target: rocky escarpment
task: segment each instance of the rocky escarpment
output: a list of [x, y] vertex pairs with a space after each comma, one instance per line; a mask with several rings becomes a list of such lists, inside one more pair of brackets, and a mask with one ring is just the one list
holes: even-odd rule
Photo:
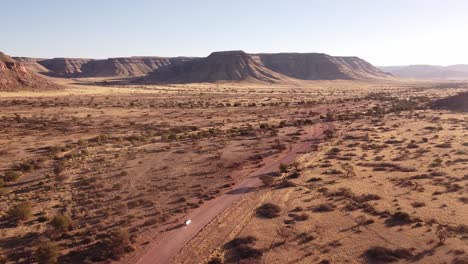
[[39, 64], [49, 70], [44, 74], [57, 77], [74, 77], [79, 76], [82, 72], [82, 66], [91, 61], [91, 59], [71, 58], [55, 58], [53, 59], [38, 60], [38, 64]]
[[191, 59], [180, 57], [174, 58], [152, 57], [129, 57], [127, 58], [112, 58], [100, 60], [77, 58], [60, 58], [37, 60], [37, 64], [45, 68], [45, 71], [38, 71], [44, 74], [55, 77], [75, 78], [82, 77], [116, 77], [121, 78], [128, 77], [143, 76], [151, 72], [167, 65], [180, 63]]
[[58, 89], [61, 87], [50, 81], [49, 81], [33, 72], [29, 70], [23, 63], [19, 62], [12, 58], [0, 52], [0, 91], [8, 91], [31, 90], [43, 90]]
[[227, 51], [225, 52], [215, 52], [204, 58], [199, 58], [176, 65], [172, 65], [168, 67], [164, 67], [150, 74], [149, 76], [139, 80], [145, 83], [191, 83], [208, 82], [231, 81], [247, 81], [278, 82], [289, 78], [269, 69], [257, 61], [250, 55], [242, 51]]
[[361, 79], [365, 79], [386, 78], [391, 77], [391, 74], [386, 73], [378, 69], [362, 59], [355, 57], [335, 57], [320, 53], [279, 53], [275, 54], [254, 54], [253, 56], [260, 62], [268, 68], [284, 75], [298, 79], [305, 80], [329, 80], [344, 79], [348, 80]]
[[357, 57], [336, 57], [321, 53], [301, 53], [249, 54], [242, 51], [224, 51], [222, 52], [215, 52], [204, 58], [176, 57], [171, 58], [163, 57], [133, 57], [111, 58], [102, 60], [65, 58], [46, 59], [18, 58], [30, 69], [49, 76], [69, 78], [90, 77], [103, 77], [121, 79], [139, 77], [133, 82], [150, 84], [167, 83], [227, 82], [233, 81], [266, 82], [272, 83], [289, 82], [296, 80], [364, 80], [390, 78], [394, 76], [380, 70], [369, 63]]
[[242, 51], [227, 51], [225, 52], [215, 52], [205, 58], [201, 58], [174, 66], [163, 67], [155, 71], [148, 76], [142, 79], [142, 82], [149, 83], [181, 83], [204, 82], [235, 81], [258, 81], [274, 83], [296, 80], [362, 80], [386, 78], [392, 77], [392, 75], [384, 72], [371, 65], [371, 64], [357, 57], [335, 57], [319, 53], [288, 53], [266, 54], [248, 54]]

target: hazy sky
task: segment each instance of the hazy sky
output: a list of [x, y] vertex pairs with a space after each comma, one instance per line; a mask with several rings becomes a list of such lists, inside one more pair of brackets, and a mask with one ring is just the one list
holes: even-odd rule
[[205, 56], [214, 51], [239, 49], [250, 52], [321, 52], [333, 55], [359, 56], [375, 65], [436, 64], [442, 65], [468, 63], [468, 0], [282, 0], [190, 0], [0, 0], [2, 19], [0, 26], [0, 51], [15, 56], [46, 57], [81, 57], [100, 58], [143, 55], [154, 56]]

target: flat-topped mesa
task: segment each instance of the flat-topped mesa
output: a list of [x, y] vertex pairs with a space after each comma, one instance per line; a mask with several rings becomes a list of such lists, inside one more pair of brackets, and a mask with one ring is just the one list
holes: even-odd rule
[[28, 69], [50, 76], [67, 78], [88, 77], [114, 77], [119, 79], [133, 77], [139, 77], [133, 82], [150, 84], [165, 83], [236, 82], [243, 81], [277, 83], [294, 82], [298, 80], [368, 80], [394, 77], [378, 69], [367, 62], [357, 57], [336, 57], [321, 53], [269, 53], [250, 54], [240, 50], [214, 52], [203, 58], [179, 57], [122, 57], [94, 60], [96, 59], [68, 58], [43, 59], [21, 58]]
[[283, 53], [267, 54], [264, 53], [260, 54], [254, 54], [265, 66], [277, 72], [293, 78], [304, 80], [335, 80], [339, 79], [350, 80], [384, 78], [392, 77], [391, 74], [386, 73], [378, 69], [367, 62], [357, 57], [335, 57], [321, 53]]
[[320, 53], [301, 53], [249, 54], [242, 51], [223, 51], [221, 52], [213, 52], [208, 57], [188, 62], [185, 64], [174, 67], [165, 67], [152, 73], [142, 81], [146, 83], [179, 83], [202, 82], [235, 81], [257, 81], [275, 83], [295, 80], [365, 80], [389, 78], [393, 75], [384, 72], [371, 65], [371, 64], [357, 57], [335, 57]]
[[0, 91], [7, 91], [30, 90], [43, 90], [58, 89], [59, 86], [47, 80], [43, 77], [39, 76], [35, 73], [28, 70], [23, 64], [8, 56], [0, 52]]
[[256, 60], [249, 54], [242, 51], [225, 51], [221, 52], [214, 52], [205, 58], [194, 59], [181, 64], [164, 67], [150, 74], [146, 77], [137, 81], [145, 83], [190, 83], [213, 82], [240, 81], [259, 82], [279, 82], [289, 78], [267, 68]]
[[231, 55], [229, 56], [236, 55], [248, 55], [245, 51], [241, 50], [228, 50], [226, 51], [216, 51], [212, 52], [209, 56], [227, 55]]
[[213, 52], [206, 58], [225, 58], [238, 56], [241, 57], [247, 57], [250, 55], [245, 52], [241, 50], [234, 50], [232, 51], [221, 51]]

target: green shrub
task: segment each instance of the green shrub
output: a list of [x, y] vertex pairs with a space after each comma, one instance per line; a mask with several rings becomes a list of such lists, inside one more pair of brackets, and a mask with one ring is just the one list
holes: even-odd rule
[[32, 213], [32, 209], [30, 204], [29, 202], [25, 202], [16, 205], [12, 208], [9, 210], [8, 215], [15, 220], [18, 221], [26, 220], [31, 217]]
[[390, 216], [390, 220], [397, 223], [404, 224], [412, 223], [413, 221], [413, 220], [409, 214], [405, 212], [404, 212], [399, 211]]
[[219, 257], [214, 257], [210, 259], [207, 263], [208, 264], [222, 264], [224, 263], [222, 259]]
[[259, 128], [262, 129], [268, 129], [269, 127], [269, 125], [264, 123], [260, 124]]
[[257, 259], [264, 255], [262, 251], [252, 246], [257, 239], [251, 235], [246, 237], [242, 237], [236, 238], [229, 242], [224, 245], [225, 249], [229, 250], [230, 254], [229, 254], [231, 259], [227, 261], [229, 263], [234, 262], [239, 263], [239, 260], [244, 259]]
[[243, 244], [251, 244], [258, 240], [257, 239], [257, 238], [253, 236], [248, 236], [244, 237], [238, 237], [230, 241], [224, 245], [224, 248], [228, 249], [232, 248], [237, 247]]
[[127, 245], [128, 247], [130, 243], [130, 236], [127, 230], [123, 229], [117, 229], [112, 231], [109, 235], [109, 238], [107, 242], [107, 245], [110, 252], [111, 256], [118, 258], [119, 257], [124, 253], [126, 252]]
[[397, 261], [401, 259], [409, 259], [412, 257], [412, 253], [409, 250], [405, 249], [390, 249], [382, 247], [375, 246], [370, 248], [364, 252], [364, 256], [370, 261], [372, 261], [372, 263], [376, 263], [376, 262], [380, 263], [393, 262]]
[[336, 206], [332, 204], [328, 203], [325, 203], [318, 205], [313, 208], [312, 210], [315, 212], [329, 212], [334, 210]]
[[72, 222], [71, 218], [67, 215], [57, 214], [50, 222], [51, 226], [59, 233], [62, 233], [67, 231], [71, 228], [72, 224]]
[[274, 218], [279, 216], [279, 212], [281, 212], [281, 208], [277, 205], [272, 203], [266, 203], [256, 209], [256, 214], [258, 217], [265, 218]]
[[263, 252], [262, 251], [251, 246], [246, 244], [243, 244], [235, 248], [235, 256], [236, 254], [239, 259], [256, 259], [260, 258], [263, 254]]
[[5, 182], [10, 182], [18, 180], [21, 176], [21, 173], [18, 171], [7, 171], [3, 177], [2, 177]]
[[274, 180], [275, 179], [271, 176], [267, 175], [263, 175], [261, 176], [260, 177], [260, 178], [262, 182], [265, 186], [269, 186], [273, 184]]
[[39, 264], [53, 264], [58, 263], [58, 259], [60, 255], [60, 249], [56, 244], [49, 241], [45, 241], [47, 242], [41, 242], [36, 252], [36, 257]]
[[279, 165], [279, 169], [281, 173], [286, 173], [288, 170], [288, 165], [282, 163]]

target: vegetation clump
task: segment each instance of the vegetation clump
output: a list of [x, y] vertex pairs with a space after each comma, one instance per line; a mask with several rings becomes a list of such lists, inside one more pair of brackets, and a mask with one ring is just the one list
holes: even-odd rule
[[21, 172], [17, 171], [11, 171], [12, 170], [5, 172], [5, 173], [1, 178], [6, 182], [13, 182], [18, 180], [21, 176]]
[[58, 214], [52, 219], [50, 223], [51, 225], [57, 233], [62, 233], [67, 231], [71, 228], [72, 224], [72, 220], [71, 219], [68, 215], [62, 214]]
[[328, 203], [325, 203], [318, 205], [313, 208], [313, 211], [316, 212], [328, 212], [333, 211], [336, 207], [335, 205]]
[[252, 246], [252, 245], [257, 239], [251, 235], [246, 237], [242, 237], [236, 238], [226, 244], [225, 244], [224, 248], [229, 250], [228, 253], [228, 260], [234, 262], [238, 262], [243, 259], [257, 259], [264, 255], [262, 251]]
[[130, 236], [128, 231], [124, 229], [117, 229], [112, 231], [111, 231], [108, 238], [105, 242], [110, 256], [117, 259], [121, 257], [125, 252], [129, 251], [130, 242]]
[[365, 251], [364, 256], [370, 260], [370, 261], [379, 262], [393, 262], [397, 261], [401, 259], [408, 259], [412, 257], [412, 253], [409, 250], [405, 249], [394, 249], [394, 250], [383, 247], [375, 246], [376, 247], [372, 247]]
[[50, 241], [45, 241], [47, 242], [41, 242], [36, 251], [36, 257], [39, 264], [53, 264], [58, 263], [58, 261], [60, 254], [60, 247], [58, 246], [54, 243]]
[[278, 217], [280, 212], [281, 212], [281, 208], [277, 205], [272, 203], [265, 203], [256, 209], [256, 215], [261, 218], [274, 218]]
[[237, 247], [243, 244], [251, 244], [258, 240], [253, 236], [247, 236], [245, 237], [238, 237], [226, 243], [224, 247], [228, 249], [231, 248]]
[[279, 169], [281, 173], [287, 173], [288, 169], [288, 165], [282, 163], [279, 165]]
[[27, 220], [31, 217], [32, 213], [32, 209], [30, 203], [28, 202], [24, 202], [14, 206], [9, 210], [8, 214], [10, 217], [11, 218], [16, 221], [23, 221]]

